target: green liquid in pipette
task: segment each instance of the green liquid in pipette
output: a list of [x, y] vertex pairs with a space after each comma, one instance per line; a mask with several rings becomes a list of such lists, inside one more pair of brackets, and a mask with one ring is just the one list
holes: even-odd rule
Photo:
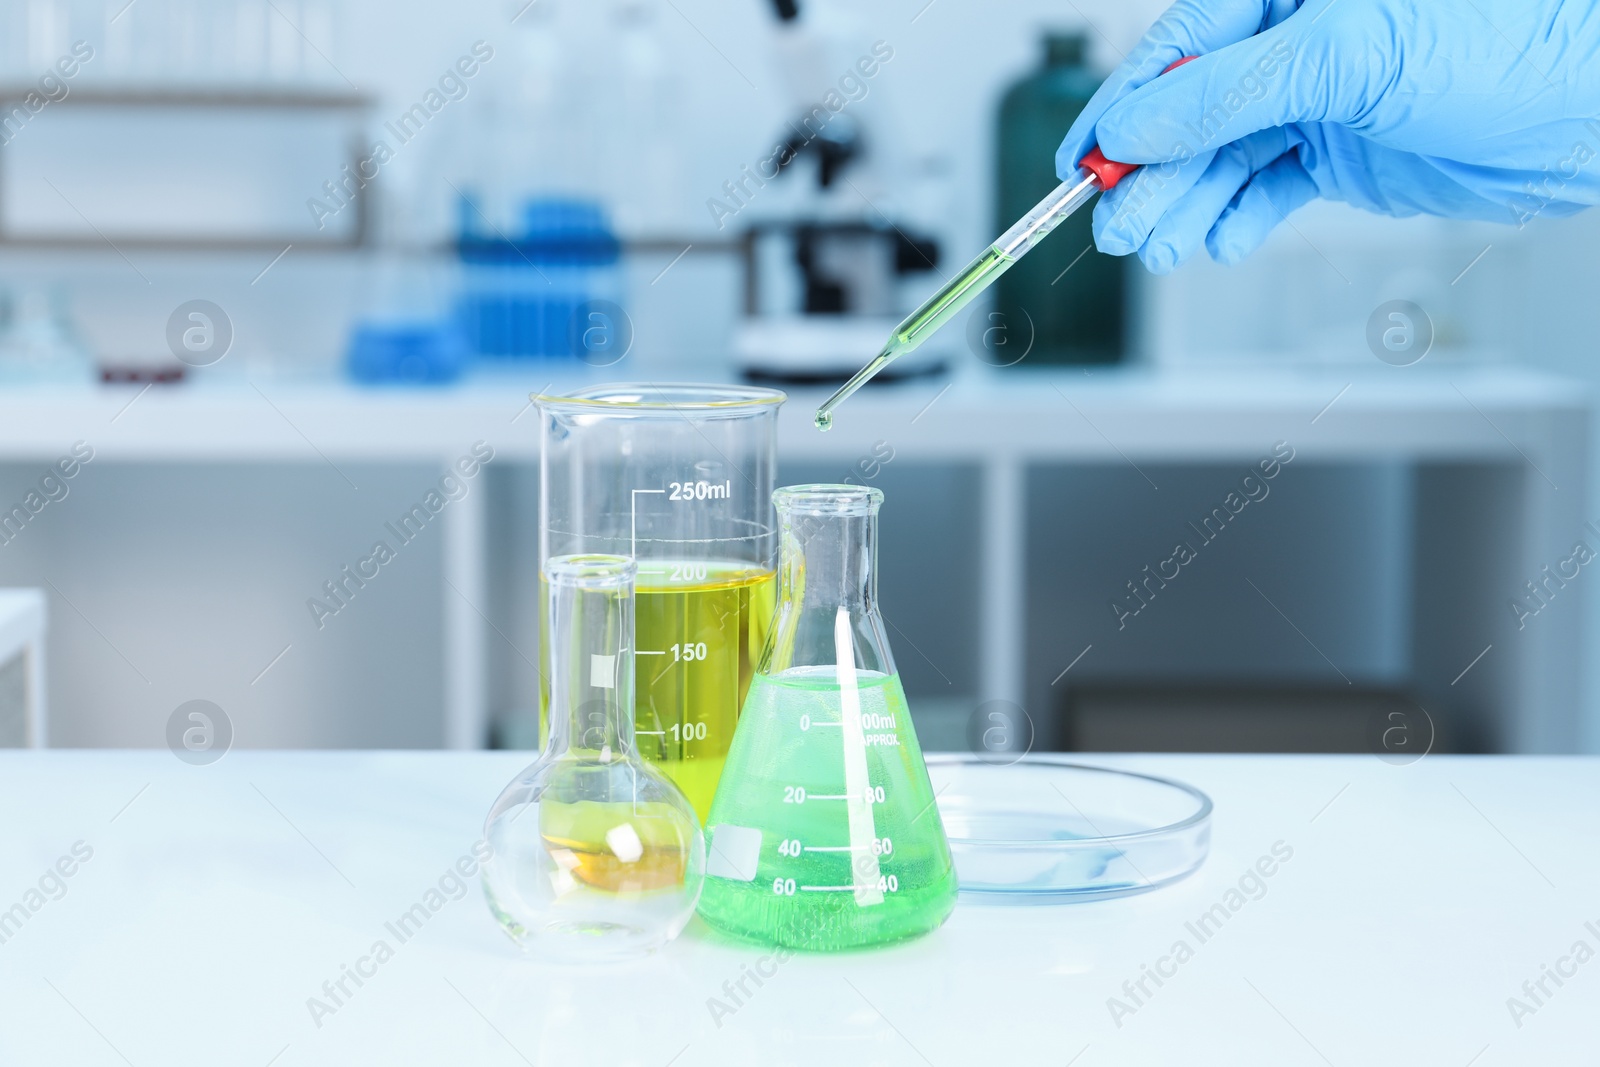
[[918, 346], [965, 307], [1016, 261], [990, 246], [953, 279], [922, 304], [896, 328], [892, 335], [893, 358]]
[[895, 329], [882, 352], [863, 368], [817, 411], [814, 423], [819, 430], [827, 431], [832, 425], [832, 409], [858, 389], [896, 358], [918, 347], [965, 307], [1017, 261], [991, 245], [955, 277], [924, 302]]

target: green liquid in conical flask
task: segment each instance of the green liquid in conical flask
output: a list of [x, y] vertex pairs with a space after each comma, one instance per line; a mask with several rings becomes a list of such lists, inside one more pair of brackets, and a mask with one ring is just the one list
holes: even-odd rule
[[958, 888], [949, 848], [898, 676], [857, 670], [854, 688], [842, 688], [832, 667], [806, 667], [754, 678], [708, 820], [707, 875], [698, 911], [707, 924], [737, 937], [804, 950], [840, 950], [887, 943], [923, 934], [942, 925], [956, 903]]

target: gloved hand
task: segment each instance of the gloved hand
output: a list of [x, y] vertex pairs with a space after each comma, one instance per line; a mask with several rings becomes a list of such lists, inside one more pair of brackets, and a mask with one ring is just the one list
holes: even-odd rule
[[[1064, 181], [1096, 141], [1109, 159], [1148, 165], [1102, 196], [1094, 215], [1095, 242], [1103, 253], [1137, 253], [1150, 271], [1166, 274], [1205, 245], [1215, 261], [1232, 264], [1252, 252], [1292, 210], [1319, 196], [1397, 217], [1422, 213], [1524, 225], [1536, 216], [1567, 216], [1600, 200], [1600, 8], [1591, 0], [1177, 0], [1091, 100], [1057, 152], [1057, 172]], [[1160, 72], [1184, 55], [1202, 57], [1163, 76]]]

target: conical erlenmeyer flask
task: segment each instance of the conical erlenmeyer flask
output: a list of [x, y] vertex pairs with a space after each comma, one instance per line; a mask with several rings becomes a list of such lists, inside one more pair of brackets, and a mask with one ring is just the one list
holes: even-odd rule
[[698, 912], [713, 927], [738, 936], [802, 949], [833, 950], [890, 942], [928, 932], [943, 923], [956, 902], [958, 886], [946, 837], [877, 606], [875, 569], [876, 519], [882, 492], [843, 484], [784, 487], [774, 493], [780, 529], [779, 603], [771, 634], [747, 697], [708, 820], [707, 877]]
[[617, 958], [649, 951], [677, 936], [692, 915], [703, 879], [704, 844], [696, 812], [671, 780], [641, 760], [634, 747], [634, 561], [623, 556], [553, 556], [543, 568], [549, 591], [550, 732], [543, 754], [506, 788], [489, 813], [484, 834], [494, 853], [482, 870], [489, 905], [507, 933], [530, 951], [554, 958]]

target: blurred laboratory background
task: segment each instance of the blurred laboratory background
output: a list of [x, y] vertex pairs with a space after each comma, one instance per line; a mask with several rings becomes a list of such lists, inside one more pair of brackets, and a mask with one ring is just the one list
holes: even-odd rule
[[[1055, 185], [1054, 151], [1076, 111], [1165, 5], [1163, 1], [775, 0], [5, 0], [0, 7], [0, 506], [1, 745], [161, 747], [180, 704], [212, 701], [239, 748], [526, 747], [537, 743], [538, 420], [527, 395], [605, 381], [755, 381], [788, 391], [779, 438], [779, 483], [850, 480], [884, 490], [879, 568], [883, 608], [924, 747], [1022, 750], [1341, 751], [1456, 751], [1600, 751], [1587, 562], [1600, 545], [1591, 498], [1590, 392], [1600, 213], [1514, 225], [1378, 218], [1325, 202], [1300, 210], [1240, 267], [1195, 260], [1165, 278], [1093, 250], [1083, 211], [940, 337], [841, 408], [830, 435], [809, 426], [817, 402], [880, 346], [891, 325]], [[381, 539], [394, 550], [373, 579], [349, 578]], [[433, 493], [414, 529], [392, 529]]]

